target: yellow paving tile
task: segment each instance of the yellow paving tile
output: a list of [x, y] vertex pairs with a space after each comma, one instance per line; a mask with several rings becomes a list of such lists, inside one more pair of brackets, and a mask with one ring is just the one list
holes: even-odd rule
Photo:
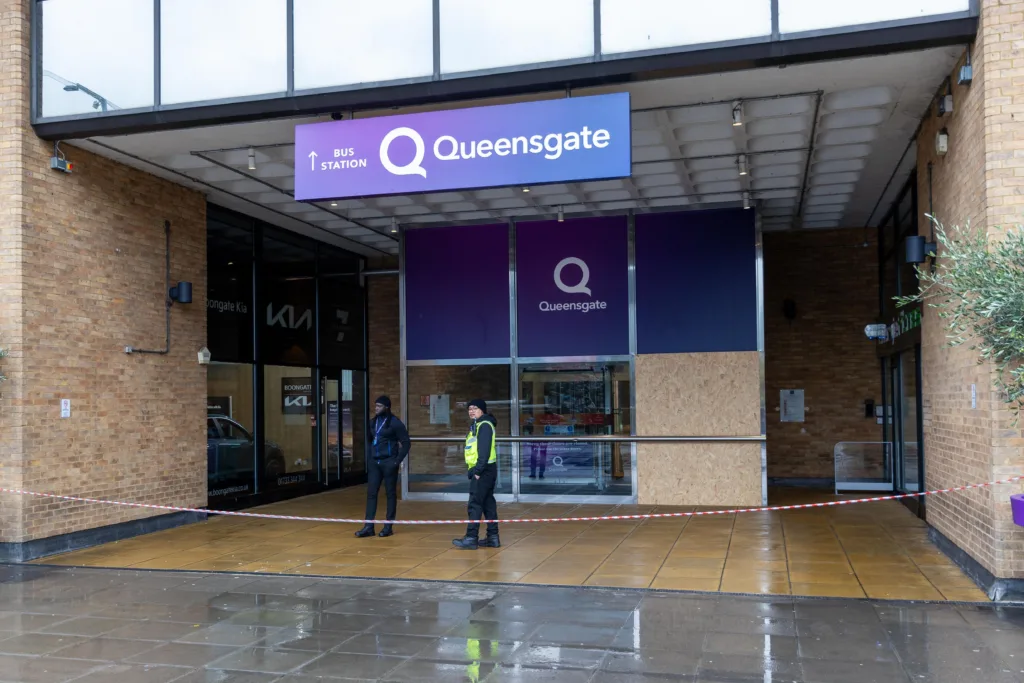
[[795, 571], [791, 570], [789, 573], [790, 579], [793, 583], [822, 584], [838, 584], [851, 583], [858, 584], [858, 579], [851, 571], [847, 572], [834, 571], [836, 572], [809, 572]]
[[[397, 526], [393, 538], [354, 538], [358, 525], [330, 523], [215, 517], [201, 523], [40, 560], [41, 564], [244, 572], [450, 580], [454, 579], [568, 585], [600, 585], [678, 590], [904, 599], [986, 600], [972, 582], [928, 540], [927, 526], [897, 502], [837, 508], [648, 520], [508, 525], [503, 531], [504, 548], [464, 552], [452, 548], [451, 542], [463, 529], [451, 525]], [[260, 511], [301, 516], [359, 517], [364, 504], [364, 491], [357, 487], [264, 506]], [[500, 506], [501, 516], [559, 517], [629, 512], [680, 512], [694, 508], [537, 505], [523, 503]], [[401, 502], [400, 515], [407, 519], [457, 519], [464, 515], [464, 503]], [[835, 499], [818, 491], [773, 491], [771, 504]]]
[[796, 596], [823, 597], [846, 598], [864, 598], [866, 595], [863, 589], [856, 581], [851, 584], [792, 583], [791, 588], [792, 594]]
[[948, 590], [944, 589], [939, 589], [945, 599], [953, 601], [968, 602], [989, 602], [988, 596], [976, 586], [972, 588], [968, 588], [956, 590], [952, 589]]
[[698, 591], [705, 592], [718, 591], [720, 586], [720, 579], [674, 578], [664, 578], [658, 575], [651, 584], [651, 588], [661, 590]]
[[657, 578], [672, 579], [719, 579], [722, 575], [722, 568], [716, 569], [712, 567], [703, 568], [699, 567], [685, 567], [681, 568], [669, 567], [662, 567], [657, 574]]
[[943, 600], [943, 596], [933, 587], [898, 585], [890, 585], [864, 584], [864, 589], [868, 598], [879, 599], [902, 600]]
[[585, 584], [592, 586], [622, 587], [627, 588], [645, 588], [649, 587], [655, 577], [651, 575], [625, 574], [594, 574], [587, 579]]

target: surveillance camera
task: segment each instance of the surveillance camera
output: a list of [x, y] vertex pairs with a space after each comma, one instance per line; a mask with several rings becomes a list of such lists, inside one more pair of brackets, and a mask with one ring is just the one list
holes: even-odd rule
[[339, 121], [343, 119], [343, 114], [340, 112], [332, 112], [330, 116], [332, 120]]

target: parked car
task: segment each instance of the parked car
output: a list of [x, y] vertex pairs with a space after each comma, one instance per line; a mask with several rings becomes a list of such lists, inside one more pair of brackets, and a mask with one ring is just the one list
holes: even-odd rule
[[[257, 467], [255, 456], [255, 439], [249, 431], [227, 415], [208, 415], [207, 425], [208, 429], [208, 476], [213, 481], [250, 477]], [[265, 444], [264, 478], [273, 481], [286, 472], [284, 454], [280, 446], [269, 440]]]

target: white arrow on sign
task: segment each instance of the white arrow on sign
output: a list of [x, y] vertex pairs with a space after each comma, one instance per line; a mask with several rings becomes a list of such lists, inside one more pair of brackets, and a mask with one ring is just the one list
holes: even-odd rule
[[318, 154], [314, 151], [310, 151], [309, 157], [311, 160], [311, 171], [315, 171], [315, 160]]

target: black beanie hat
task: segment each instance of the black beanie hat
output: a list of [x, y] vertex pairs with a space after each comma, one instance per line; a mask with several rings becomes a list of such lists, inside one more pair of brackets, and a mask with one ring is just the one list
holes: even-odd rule
[[376, 399], [375, 404], [381, 405], [390, 410], [392, 406], [391, 401], [389, 397], [385, 395], [380, 397]]
[[469, 402], [467, 407], [475, 407], [480, 409], [483, 413], [487, 413], [487, 409], [486, 402], [481, 399], [474, 399]]

